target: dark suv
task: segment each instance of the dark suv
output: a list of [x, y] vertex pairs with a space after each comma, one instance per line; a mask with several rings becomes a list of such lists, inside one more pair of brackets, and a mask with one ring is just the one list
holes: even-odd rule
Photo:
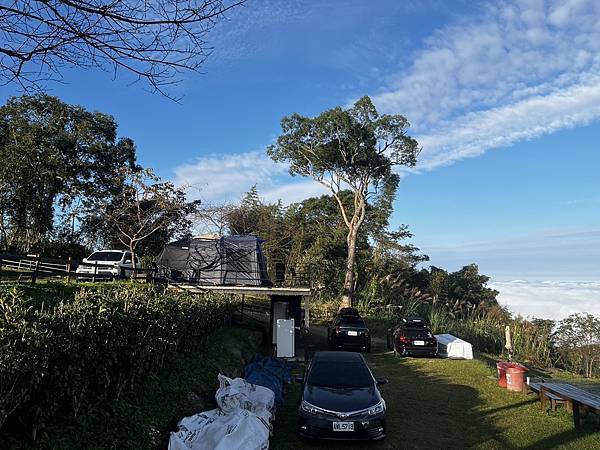
[[364, 320], [358, 315], [339, 314], [331, 323], [328, 329], [328, 342], [330, 349], [334, 350], [339, 349], [343, 349], [360, 350], [370, 352], [371, 348], [371, 337], [368, 329], [365, 324]]
[[400, 323], [395, 328], [388, 331], [387, 344], [389, 349], [394, 349], [394, 356], [404, 356], [408, 355], [417, 356], [437, 356], [437, 340], [433, 334], [426, 320], [419, 317], [407, 317], [402, 319]]

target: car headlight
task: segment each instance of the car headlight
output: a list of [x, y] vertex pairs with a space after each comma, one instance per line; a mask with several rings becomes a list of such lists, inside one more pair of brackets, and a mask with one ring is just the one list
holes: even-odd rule
[[313, 414], [317, 414], [321, 409], [303, 400], [301, 403], [301, 409], [306, 412]]
[[381, 401], [372, 407], [368, 409], [368, 415], [375, 415], [383, 413], [385, 409], [385, 401], [382, 399]]

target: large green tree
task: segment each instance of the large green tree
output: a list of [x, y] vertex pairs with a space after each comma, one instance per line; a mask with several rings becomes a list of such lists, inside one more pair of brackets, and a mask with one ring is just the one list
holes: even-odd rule
[[[354, 295], [355, 281], [356, 244], [370, 202], [376, 202], [381, 195], [395, 191], [400, 178], [393, 171], [394, 165], [415, 166], [418, 150], [417, 141], [406, 134], [409, 124], [406, 118], [400, 115], [380, 115], [368, 96], [363, 97], [348, 109], [337, 107], [326, 111], [316, 117], [306, 117], [296, 114], [283, 118], [281, 123], [282, 133], [275, 144], [267, 149], [268, 154], [276, 161], [288, 163], [290, 174], [311, 177], [328, 189], [337, 203], [343, 221], [347, 229], [346, 239], [347, 249], [342, 306], [350, 306]], [[341, 197], [341, 192], [350, 189], [354, 198], [350, 205], [345, 205]]]
[[117, 139], [117, 124], [111, 116], [98, 112], [90, 112], [82, 107], [67, 104], [55, 97], [42, 94], [33, 96], [13, 97], [0, 109], [0, 211], [0, 247], [24, 251], [39, 249], [41, 242], [49, 236], [55, 226], [57, 210], [73, 213], [73, 208], [88, 198], [100, 198], [113, 194], [118, 187], [116, 180], [120, 167], [135, 167], [135, 146], [129, 138]]

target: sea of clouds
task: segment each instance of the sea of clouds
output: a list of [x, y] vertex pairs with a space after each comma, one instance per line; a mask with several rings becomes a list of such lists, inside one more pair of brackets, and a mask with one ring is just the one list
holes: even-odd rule
[[501, 305], [508, 307], [511, 312], [526, 317], [531, 317], [560, 320], [572, 314], [579, 313], [590, 313], [600, 318], [600, 282], [575, 282], [514, 280], [502, 282], [498, 281], [489, 283], [489, 287], [499, 291], [498, 300]]

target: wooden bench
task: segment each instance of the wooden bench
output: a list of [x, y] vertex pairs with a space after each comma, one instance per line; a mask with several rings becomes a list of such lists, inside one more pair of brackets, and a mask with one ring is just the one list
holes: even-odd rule
[[[550, 401], [552, 411], [556, 411], [558, 405], [567, 405], [567, 400], [552, 393], [548, 391], [545, 394]], [[531, 391], [539, 395], [541, 385], [543, 381], [541, 382], [531, 382], [527, 385]]]
[[547, 410], [547, 402], [551, 394], [565, 400], [572, 410], [574, 423], [577, 428], [581, 424], [580, 416], [581, 410], [600, 414], [600, 396], [589, 392], [566, 383], [540, 383], [539, 390], [539, 394], [543, 411]]

